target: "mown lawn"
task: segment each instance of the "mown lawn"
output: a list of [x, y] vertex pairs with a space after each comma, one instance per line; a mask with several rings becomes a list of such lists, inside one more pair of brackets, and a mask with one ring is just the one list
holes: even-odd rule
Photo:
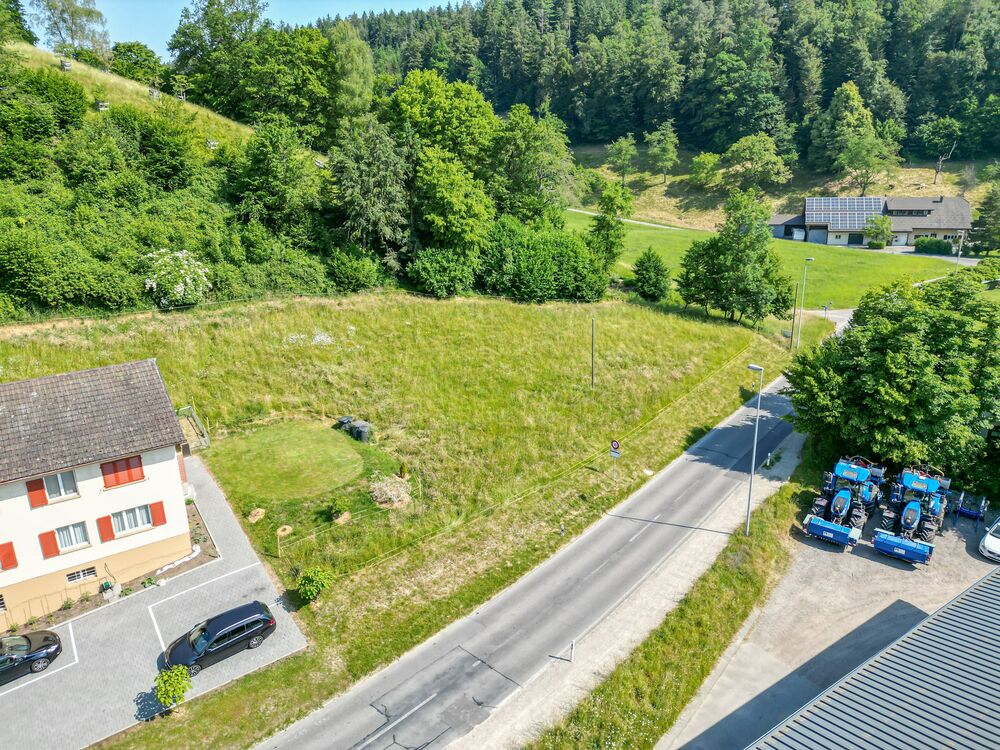
[[[182, 715], [146, 724], [102, 744], [114, 748], [242, 748], [259, 741], [462, 616], [546, 558], [646, 480], [645, 469], [658, 470], [740, 403], [753, 381], [745, 366], [755, 361], [776, 377], [787, 362], [786, 342], [777, 335], [759, 336], [743, 326], [613, 299], [598, 304], [530, 306], [477, 298], [431, 301], [393, 292], [319, 301], [290, 301], [194, 310], [190, 312], [0, 330], [0, 375], [4, 381], [155, 355], [176, 405], [194, 403], [214, 436], [209, 460], [242, 515], [273, 490], [286, 500], [272, 500], [263, 524], [276, 522], [288, 503], [299, 524], [309, 524], [328, 501], [320, 481], [325, 471], [358, 467], [343, 445], [326, 444], [300, 490], [278, 488], [269, 476], [241, 476], [240, 457], [282, 450], [286, 455], [331, 437], [322, 431], [340, 413], [364, 417], [375, 425], [379, 453], [411, 467], [419, 501], [367, 535], [322, 535], [269, 562], [288, 588], [298, 567], [318, 562], [349, 570], [315, 605], [298, 611], [313, 644], [307, 651], [188, 704]], [[620, 438], [625, 453], [614, 483], [606, 453], [609, 439]], [[263, 427], [293, 420], [314, 425], [315, 432], [279, 435]], [[597, 388], [590, 388], [590, 320], [597, 326]], [[807, 323], [806, 339], [822, 336], [831, 326], [817, 318]], [[367, 467], [341, 487], [360, 489]]]
[[528, 746], [529, 750], [573, 750], [607, 748], [652, 749], [697, 692], [754, 608], [762, 605], [789, 562], [789, 529], [802, 508], [809, 505], [822, 475], [823, 465], [812, 451], [807, 451], [805, 461], [798, 467], [790, 482], [769, 498], [752, 514], [750, 536], [733, 535], [718, 558], [656, 629], [558, 724], [548, 729]]
[[[809, 266], [806, 287], [806, 307], [816, 309], [830, 303], [832, 308], [847, 308], [856, 306], [865, 291], [875, 286], [899, 279], [913, 282], [929, 279], [948, 273], [954, 265], [946, 260], [927, 256], [884, 254], [864, 250], [776, 240], [774, 246], [784, 269], [796, 282], [801, 282], [806, 257], [816, 258]], [[674, 272], [680, 268], [681, 259], [692, 242], [710, 237], [710, 232], [694, 229], [660, 228], [628, 224], [626, 238], [626, 251], [619, 264], [619, 273], [630, 274], [631, 265], [642, 251], [652, 246]], [[566, 225], [571, 229], [585, 232], [591, 218], [585, 214], [566, 212]]]

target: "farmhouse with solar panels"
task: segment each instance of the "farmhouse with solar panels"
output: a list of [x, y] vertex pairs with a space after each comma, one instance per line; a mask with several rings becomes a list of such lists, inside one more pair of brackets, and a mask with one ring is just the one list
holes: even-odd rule
[[918, 238], [926, 237], [951, 241], [956, 247], [961, 247], [967, 233], [971, 228], [971, 206], [963, 197], [926, 197], [805, 197], [804, 214], [777, 214], [769, 221], [774, 237], [832, 245], [866, 245], [868, 240], [863, 231], [871, 215], [885, 215], [891, 218], [893, 234], [891, 245], [896, 246], [912, 246]]

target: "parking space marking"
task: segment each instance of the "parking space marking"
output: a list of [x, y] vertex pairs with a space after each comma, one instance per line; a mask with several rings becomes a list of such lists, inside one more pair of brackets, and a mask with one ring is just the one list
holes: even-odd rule
[[151, 604], [147, 608], [155, 630], [162, 651], [166, 648], [165, 643], [154, 613], [153, 608], [179, 596], [189, 593], [197, 589], [215, 582], [227, 577], [261, 565], [263, 564], [258, 560], [258, 561], [207, 581], [171, 595]]
[[63, 665], [51, 671], [47, 670], [44, 673], [37, 675], [35, 679], [8, 689], [0, 693], [0, 698], [19, 689], [35, 684], [39, 681], [53, 675], [58, 672], [76, 665], [79, 661], [79, 655], [77, 649], [72, 623], [67, 623], [73, 652], [73, 662]]

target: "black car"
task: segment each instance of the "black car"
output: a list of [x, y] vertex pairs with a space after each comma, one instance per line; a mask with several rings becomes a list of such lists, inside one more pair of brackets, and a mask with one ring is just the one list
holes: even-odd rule
[[0, 685], [25, 674], [43, 672], [62, 651], [61, 639], [52, 631], [39, 631], [21, 635], [8, 635], [0, 636]]
[[178, 665], [186, 666], [191, 676], [198, 674], [203, 668], [224, 659], [245, 648], [256, 649], [275, 630], [275, 619], [265, 604], [255, 601], [215, 616], [195, 626], [190, 632], [173, 642], [165, 651], [165, 664], [167, 668]]

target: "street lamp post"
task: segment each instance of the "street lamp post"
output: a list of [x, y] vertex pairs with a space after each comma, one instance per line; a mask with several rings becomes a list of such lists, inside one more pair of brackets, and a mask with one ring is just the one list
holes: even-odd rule
[[750, 529], [751, 508], [753, 493], [753, 480], [755, 472], [756, 462], [756, 457], [762, 394], [764, 367], [754, 364], [749, 364], [747, 369], [759, 373], [759, 379], [756, 416], [755, 422], [753, 443], [747, 504], [745, 535], [749, 537]]
[[802, 327], [804, 320], [804, 310], [806, 287], [806, 278], [808, 263], [813, 261], [814, 257], [806, 257], [803, 271], [802, 294], [799, 321], [798, 335], [797, 337], [796, 348], [799, 348], [801, 344], [801, 337]]

